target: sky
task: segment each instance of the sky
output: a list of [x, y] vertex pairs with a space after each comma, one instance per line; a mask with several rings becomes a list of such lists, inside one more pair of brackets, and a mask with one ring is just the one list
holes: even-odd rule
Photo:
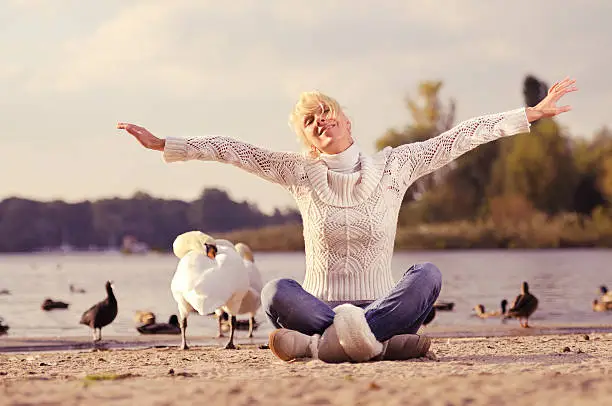
[[234, 199], [252, 201], [265, 211], [295, 206], [285, 190], [229, 165], [198, 161], [164, 164], [161, 153], [143, 149], [132, 137], [114, 127], [121, 121], [142, 125], [159, 137], [225, 135], [274, 150], [297, 151], [300, 147], [287, 119], [300, 92], [317, 89], [337, 98], [353, 121], [353, 135], [363, 152], [374, 153], [374, 141], [390, 128], [399, 128], [411, 123], [404, 99], [413, 95], [420, 80], [443, 80], [442, 102], [453, 98], [457, 101], [456, 121], [522, 107], [522, 80], [529, 73], [551, 84], [569, 75], [576, 78], [580, 91], [565, 97], [574, 109], [557, 119], [572, 134], [587, 137], [612, 122], [611, 37], [612, 2], [604, 0], [561, 1], [493, 0], [423, 1], [309, 0], [236, 0], [229, 2], [199, 0], [147, 1], [2, 0], [0, 10], [0, 199], [13, 196], [44, 200], [60, 199], [72, 202], [112, 197], [129, 197], [139, 190], [161, 198], [196, 199], [205, 187], [223, 187]]

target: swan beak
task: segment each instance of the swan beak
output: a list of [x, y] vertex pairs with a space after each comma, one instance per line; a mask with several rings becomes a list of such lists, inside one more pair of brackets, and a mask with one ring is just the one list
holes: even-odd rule
[[207, 256], [211, 259], [215, 259], [217, 251], [217, 249], [214, 245], [206, 244], [205, 243], [206, 248], [206, 252]]

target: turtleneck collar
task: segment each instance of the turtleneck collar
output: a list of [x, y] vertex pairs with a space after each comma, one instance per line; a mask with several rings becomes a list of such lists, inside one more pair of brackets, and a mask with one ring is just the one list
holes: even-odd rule
[[330, 170], [340, 173], [352, 173], [357, 172], [360, 168], [360, 162], [359, 158], [360, 154], [360, 148], [354, 143], [344, 151], [337, 154], [329, 154], [321, 153], [320, 157], [325, 163]]

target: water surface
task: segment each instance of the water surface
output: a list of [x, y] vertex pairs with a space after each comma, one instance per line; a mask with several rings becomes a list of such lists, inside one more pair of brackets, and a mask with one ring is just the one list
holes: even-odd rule
[[[10, 336], [27, 337], [72, 337], [90, 335], [90, 328], [78, 324], [82, 311], [105, 297], [104, 284], [107, 279], [114, 280], [120, 313], [114, 323], [103, 329], [103, 337], [139, 335], [133, 317], [136, 310], [151, 310], [164, 322], [177, 309], [169, 288], [177, 262], [176, 256], [163, 254], [125, 255], [114, 253], [84, 253], [56, 254], [0, 254], [0, 290], [9, 289], [12, 295], [0, 295], [0, 315], [10, 327]], [[523, 280], [529, 281], [532, 291], [540, 300], [540, 305], [532, 320], [533, 325], [612, 325], [612, 312], [596, 313], [591, 310], [591, 302], [596, 297], [599, 284], [609, 284], [612, 288], [612, 250], [551, 250], [517, 251], [496, 250], [492, 251], [457, 251], [401, 252], [395, 254], [392, 264], [395, 280], [413, 263], [428, 261], [435, 263], [443, 272], [444, 281], [440, 299], [455, 302], [455, 309], [451, 312], [439, 312], [431, 326], [481, 327], [487, 325], [499, 324], [499, 320], [482, 320], [473, 316], [472, 307], [481, 302], [488, 308], [496, 308], [503, 297], [511, 302], [518, 293]], [[264, 281], [279, 277], [289, 277], [302, 282], [305, 268], [304, 255], [300, 253], [256, 253], [256, 259]], [[189, 330], [192, 335], [213, 336], [216, 331], [216, 321], [211, 318], [193, 315], [189, 319]], [[41, 311], [40, 305], [48, 297], [70, 303], [69, 310]], [[256, 317], [262, 324], [256, 335], [262, 339], [270, 327], [261, 313]], [[70, 282], [86, 290], [86, 294], [72, 294], [69, 290]]]

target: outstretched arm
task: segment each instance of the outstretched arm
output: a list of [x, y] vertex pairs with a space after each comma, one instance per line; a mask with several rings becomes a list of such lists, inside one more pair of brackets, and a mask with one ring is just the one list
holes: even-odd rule
[[399, 160], [399, 167], [400, 175], [406, 184], [410, 185], [419, 178], [438, 169], [479, 145], [492, 141], [499, 138], [529, 131], [531, 122], [547, 117], [552, 117], [570, 110], [571, 106], [557, 106], [558, 100], [567, 93], [576, 91], [575, 80], [566, 79], [556, 83], [549, 89], [547, 97], [534, 107], [522, 108], [502, 113], [487, 115], [470, 119], [463, 122], [438, 136], [425, 141], [407, 144], [395, 148], [393, 152]]
[[193, 159], [222, 162], [231, 164], [270, 181], [286, 186], [295, 184], [303, 167], [303, 157], [297, 153], [281, 152], [274, 152], [227, 137], [219, 136], [180, 138], [170, 137], [164, 140], [156, 137], [144, 128], [133, 124], [119, 123], [117, 128], [124, 129], [131, 134], [146, 148], [161, 151], [166, 162], [184, 161]]
[[469, 151], [484, 143], [506, 136], [529, 131], [530, 126], [524, 108], [503, 113], [481, 116], [467, 120], [440, 135], [422, 142], [418, 142], [401, 145], [393, 150], [400, 163], [398, 168], [399, 174], [406, 185], [410, 185], [418, 179], [442, 167]]

